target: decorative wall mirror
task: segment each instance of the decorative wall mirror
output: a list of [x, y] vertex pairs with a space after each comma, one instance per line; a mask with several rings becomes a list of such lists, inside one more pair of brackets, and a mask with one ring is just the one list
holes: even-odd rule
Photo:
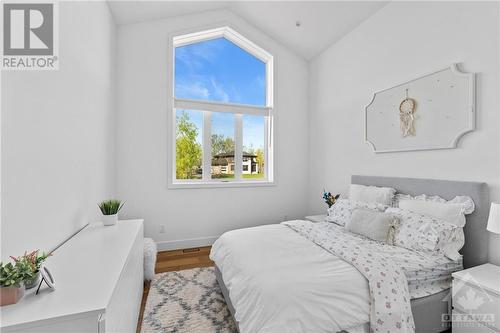
[[371, 102], [365, 109], [365, 140], [373, 149], [377, 153], [456, 148], [458, 142], [463, 135], [475, 129], [475, 73], [465, 73], [460, 71], [455, 63], [447, 68], [375, 93]]

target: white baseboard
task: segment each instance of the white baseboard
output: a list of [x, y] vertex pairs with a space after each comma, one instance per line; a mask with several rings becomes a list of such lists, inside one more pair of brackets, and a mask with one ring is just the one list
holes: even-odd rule
[[219, 236], [214, 236], [212, 237], [197, 238], [189, 239], [178, 240], [168, 241], [163, 241], [157, 242], [158, 251], [167, 251], [174, 250], [191, 248], [212, 245]]

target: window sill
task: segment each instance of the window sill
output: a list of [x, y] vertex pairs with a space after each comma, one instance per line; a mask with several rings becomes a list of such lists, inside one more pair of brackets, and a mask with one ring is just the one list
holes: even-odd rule
[[238, 188], [261, 187], [267, 187], [276, 186], [276, 183], [273, 181], [269, 181], [265, 180], [266, 181], [222, 181], [204, 182], [200, 181], [198, 182], [177, 182], [169, 183], [168, 189], [191, 189], [214, 188]]

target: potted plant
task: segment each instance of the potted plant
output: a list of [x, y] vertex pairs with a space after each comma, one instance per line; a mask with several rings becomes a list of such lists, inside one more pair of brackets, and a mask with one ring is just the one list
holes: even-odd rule
[[36, 287], [39, 283], [41, 279], [40, 268], [43, 262], [51, 255], [44, 252], [40, 253], [38, 249], [29, 253], [25, 252], [23, 256], [15, 257], [11, 256], [12, 259], [18, 264], [22, 266], [29, 266], [34, 275], [30, 276], [24, 276], [24, 284], [26, 289], [30, 289]]
[[102, 215], [102, 219], [103, 225], [107, 226], [116, 224], [118, 220], [118, 212], [122, 209], [123, 205], [123, 204], [120, 200], [110, 199], [112, 200], [107, 200], [100, 203], [99, 207], [103, 216]]
[[23, 282], [24, 278], [30, 275], [30, 270], [27, 265], [22, 264], [14, 263], [16, 264], [9, 263], [5, 264], [0, 262], [0, 306], [6, 305], [13, 304], [17, 303], [24, 295], [25, 289]]

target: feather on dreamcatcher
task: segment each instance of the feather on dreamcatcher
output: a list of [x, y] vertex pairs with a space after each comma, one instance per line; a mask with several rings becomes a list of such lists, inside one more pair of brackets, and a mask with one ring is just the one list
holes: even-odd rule
[[415, 136], [416, 134], [415, 126], [414, 121], [415, 121], [416, 101], [413, 99], [408, 97], [408, 89], [406, 89], [406, 94], [405, 99], [401, 102], [399, 107], [400, 125], [401, 133], [403, 137], [411, 136]]

